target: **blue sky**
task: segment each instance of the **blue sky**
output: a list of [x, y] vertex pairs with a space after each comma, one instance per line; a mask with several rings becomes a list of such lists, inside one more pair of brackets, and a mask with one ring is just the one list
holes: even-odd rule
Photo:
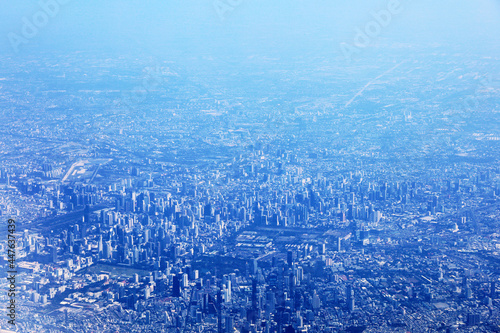
[[[42, 51], [59, 52], [82, 50], [101, 52], [118, 52], [186, 50], [193, 53], [214, 56], [237, 52], [245, 54], [287, 54], [312, 50], [340, 55], [339, 42], [353, 43], [356, 27], [363, 29], [374, 17], [369, 13], [387, 9], [390, 0], [239, 0], [219, 0], [229, 6], [222, 21], [214, 6], [215, 0], [165, 0], [161, 1], [113, 0], [102, 1], [92, 0], [70, 0], [68, 4], [62, 5], [58, 13], [27, 43], [20, 46], [21, 52], [29, 53]], [[500, 40], [500, 0], [438, 0], [400, 0], [402, 11], [391, 18], [390, 24], [382, 29], [373, 41], [377, 43], [415, 43], [428, 45], [447, 43], [468, 50], [485, 54], [498, 55]], [[0, 15], [0, 53], [13, 53], [7, 34], [12, 33], [22, 36], [23, 16], [30, 20], [41, 9], [38, 1], [19, 0], [13, 1], [2, 0], [2, 11]]]

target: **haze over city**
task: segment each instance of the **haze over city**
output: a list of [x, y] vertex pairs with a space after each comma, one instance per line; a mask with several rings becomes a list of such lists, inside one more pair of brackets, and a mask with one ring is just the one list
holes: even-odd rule
[[1, 293], [0, 330], [23, 332], [500, 332], [500, 163], [500, 66], [500, 2], [491, 0], [463, 1], [395, 0], [359, 1], [295, 0], [89, 1], [44, 0], [5, 2], [0, 13], [0, 217], [0, 273]]

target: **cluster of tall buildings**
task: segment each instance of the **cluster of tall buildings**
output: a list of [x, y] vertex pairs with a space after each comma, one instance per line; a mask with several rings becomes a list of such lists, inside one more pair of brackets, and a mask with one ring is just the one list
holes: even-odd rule
[[[345, 108], [347, 91], [303, 98], [298, 88], [273, 96], [279, 90], [273, 80], [242, 82], [238, 88], [219, 94], [179, 76], [168, 76], [171, 91], [151, 92], [135, 110], [125, 110], [114, 101], [121, 96], [114, 90], [80, 90], [101, 74], [94, 64], [101, 60], [78, 55], [73, 58], [92, 75], [64, 82], [66, 93], [48, 88], [34, 95], [13, 96], [0, 89], [1, 119], [8, 118], [10, 126], [2, 127], [0, 151], [0, 219], [15, 218], [19, 232], [17, 240], [18, 288], [18, 332], [250, 332], [254, 333], [321, 332], [493, 332], [500, 330], [499, 266], [500, 170], [498, 166], [498, 122], [456, 121], [445, 107], [416, 103], [413, 113], [398, 106], [408, 104], [408, 91], [387, 88], [382, 95], [366, 89], [367, 106], [361, 97]], [[422, 71], [408, 71], [412, 93], [436, 88], [421, 78]], [[207, 79], [207, 88], [217, 86], [222, 78], [233, 75], [231, 64], [224, 64], [222, 73]], [[324, 91], [324, 67], [315, 72], [321, 78], [308, 84], [311, 95]], [[295, 84], [314, 69], [306, 67], [297, 72], [282, 70]], [[387, 83], [399, 86], [400, 80], [387, 72]], [[0, 316], [0, 329], [10, 329], [5, 316]], [[13, 70], [25, 72], [28, 65], [14, 64]], [[16, 98], [24, 107], [15, 107], [6, 102]], [[0, 256], [0, 266], [6, 269], [7, 261]], [[69, 57], [50, 61], [69, 62]], [[44, 68], [38, 59], [33, 66]]]
[[[470, 174], [466, 179], [384, 179], [375, 172], [354, 171], [332, 177], [324, 173], [310, 174], [298, 165], [309, 159], [276, 152], [269, 146], [262, 149], [254, 148], [220, 168], [193, 170], [159, 164], [130, 168], [124, 180], [91, 184], [72, 182], [54, 183], [32, 180], [30, 186], [46, 204], [44, 217], [27, 225], [19, 241], [21, 268], [21, 296], [28, 312], [40, 313], [40, 322], [21, 323], [28, 328], [43, 324], [41, 319], [75, 330], [94, 325], [92, 318], [106, 314], [98, 324], [117, 329], [172, 331], [212, 330], [220, 332], [330, 332], [368, 329], [376, 327], [416, 329], [422, 322], [417, 313], [425, 311], [429, 328], [442, 327], [450, 331], [460, 327], [495, 327], [498, 320], [496, 283], [498, 279], [498, 269], [484, 251], [493, 250], [500, 242], [486, 235], [495, 231], [499, 190], [493, 181], [498, 178], [498, 170]], [[2, 170], [2, 175], [13, 173], [12, 181], [2, 177], [5, 186], [23, 193], [26, 181], [13, 170]], [[101, 165], [102, 172], [115, 166]], [[486, 200], [488, 206], [473, 206]]]

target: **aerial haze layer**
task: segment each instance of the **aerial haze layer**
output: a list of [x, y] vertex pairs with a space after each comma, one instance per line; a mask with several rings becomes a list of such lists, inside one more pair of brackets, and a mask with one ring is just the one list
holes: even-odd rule
[[24, 1], [4, 1], [0, 15], [0, 224], [0, 281], [5, 291], [1, 298], [0, 329], [25, 332], [500, 332], [500, 84], [500, 2], [496, 0], [457, 1], [403, 0], [194, 0]]

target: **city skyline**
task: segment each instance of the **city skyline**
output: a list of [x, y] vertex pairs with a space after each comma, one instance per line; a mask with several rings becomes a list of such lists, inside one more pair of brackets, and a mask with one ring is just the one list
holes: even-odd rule
[[8, 4], [0, 24], [0, 218], [4, 226], [0, 231], [1, 330], [21, 332], [252, 332], [500, 332], [500, 192], [499, 49], [500, 7], [496, 1], [481, 0], [476, 3], [391, 0], [331, 3], [324, 1], [268, 1], [120, 2], [46, 0]]

